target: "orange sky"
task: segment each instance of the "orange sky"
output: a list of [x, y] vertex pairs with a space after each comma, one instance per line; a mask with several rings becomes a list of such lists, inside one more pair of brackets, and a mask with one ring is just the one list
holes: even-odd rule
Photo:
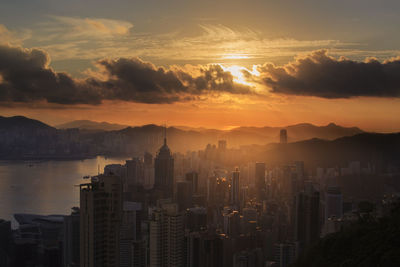
[[99, 106], [81, 105], [77, 107], [56, 109], [53, 104], [52, 109], [44, 108], [2, 108], [2, 115], [8, 116], [17, 115], [23, 115], [41, 120], [51, 125], [55, 125], [74, 120], [87, 119], [97, 121], [104, 121], [128, 125], [140, 125], [152, 123], [159, 124], [182, 125], [223, 129], [239, 126], [284, 126], [298, 123], [307, 122], [319, 125], [325, 125], [331, 122], [348, 127], [356, 126], [368, 131], [389, 132], [400, 131], [400, 119], [396, 113], [400, 104], [400, 99], [365, 98], [330, 100], [313, 97], [281, 97], [277, 99], [267, 99], [263, 101], [248, 99], [240, 104], [233, 102], [229, 103], [212, 100], [208, 102], [194, 102], [170, 104], [142, 104], [117, 101], [109, 101]]
[[[21, 115], [37, 119], [52, 125], [83, 119], [130, 125], [157, 124], [181, 125], [225, 129], [238, 126], [283, 126], [306, 122], [322, 126], [332, 122], [345, 126], [356, 126], [369, 131], [387, 132], [400, 131], [400, 78], [400, 57], [398, 26], [400, 22], [398, 1], [390, 0], [384, 6], [374, 1], [363, 1], [363, 9], [359, 8], [359, 1], [264, 1], [179, 1], [144, 1], [140, 3], [133, 1], [99, 1], [94, 8], [90, 1], [59, 1], [56, 6], [47, 1], [22, 1], [20, 5], [11, 1], [0, 8], [0, 62], [5, 62], [20, 52], [25, 59], [0, 65], [0, 116]], [[15, 74], [7, 67], [22, 61], [21, 67], [26, 73]], [[45, 72], [50, 81], [28, 80]], [[95, 80], [98, 85], [94, 90], [95, 94], [84, 94], [92, 89], [90, 79]], [[376, 78], [371, 71], [377, 64], [378, 68]], [[66, 75], [69, 83], [59, 85]], [[119, 58], [125, 60], [126, 65], [118, 65]], [[147, 80], [139, 79], [147, 73], [151, 74]], [[23, 67], [35, 61], [32, 69]], [[220, 66], [219, 72], [209, 69]], [[128, 65], [137, 69], [122, 69]], [[82, 94], [88, 99], [77, 99]], [[92, 95], [99, 98], [90, 102]], [[199, 85], [198, 78], [206, 85]]]

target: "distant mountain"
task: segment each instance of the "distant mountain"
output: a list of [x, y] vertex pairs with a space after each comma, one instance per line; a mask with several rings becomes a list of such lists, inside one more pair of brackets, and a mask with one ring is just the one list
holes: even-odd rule
[[264, 156], [258, 156], [273, 164], [298, 160], [302, 160], [309, 166], [313, 166], [313, 168], [317, 166], [339, 166], [351, 161], [360, 161], [367, 162], [372, 161], [385, 163], [392, 162], [396, 162], [400, 163], [400, 133], [383, 134], [379, 133], [362, 133], [352, 136], [342, 137], [331, 141], [314, 138], [308, 140], [291, 143], [285, 145], [276, 143], [267, 145], [264, 151]]
[[83, 130], [108, 131], [120, 130], [129, 126], [123, 125], [119, 124], [104, 122], [99, 122], [87, 120], [76, 120], [74, 121], [73, 121], [62, 124], [55, 126], [58, 129], [66, 129], [77, 128]]
[[[155, 153], [162, 144], [164, 135], [164, 128], [153, 124], [133, 127], [103, 122], [84, 121], [76, 121], [61, 125], [57, 129], [41, 122], [20, 116], [15, 117], [0, 117], [0, 158], [36, 157], [66, 156], [71, 157], [77, 155], [81, 157], [88, 155], [94, 156], [99, 154], [120, 156], [125, 155], [140, 155], [145, 151]], [[332, 123], [325, 126], [317, 126], [310, 124], [301, 124], [284, 127], [240, 127], [228, 130], [182, 127], [169, 127], [167, 131], [168, 144], [173, 152], [185, 152], [189, 150], [195, 151], [204, 148], [209, 144], [217, 144], [222, 139], [227, 141], [228, 148], [256, 145], [261, 147], [271, 143], [277, 143], [279, 139], [279, 131], [284, 128], [288, 130], [289, 147], [298, 146], [295, 142], [316, 138], [324, 144], [324, 140], [332, 140], [337, 138], [359, 134], [364, 132], [356, 127], [350, 128], [342, 127]], [[273, 160], [279, 160], [279, 154], [273, 156]], [[311, 158], [318, 154], [312, 154]]]
[[315, 138], [330, 140], [333, 140], [345, 136], [352, 136], [363, 132], [362, 130], [356, 127], [347, 128], [331, 123], [325, 126], [317, 126], [307, 123], [298, 124], [284, 127], [240, 127], [233, 129], [226, 134], [227, 138], [233, 139], [233, 143], [246, 143], [246, 140], [253, 140], [253, 143], [258, 144], [264, 144], [278, 141], [280, 130], [285, 129], [287, 130], [288, 138], [288, 142], [293, 142]]
[[[325, 126], [317, 126], [310, 124], [301, 124], [284, 127], [240, 127], [229, 130], [223, 130], [178, 126], [169, 127], [167, 131], [169, 145], [173, 151], [179, 151], [183, 152], [189, 150], [195, 150], [202, 149], [208, 144], [217, 144], [219, 140], [223, 139], [227, 141], [229, 147], [237, 147], [255, 144], [264, 145], [270, 143], [276, 143], [279, 139], [279, 134], [281, 129], [287, 129], [289, 142], [293, 142], [315, 138], [326, 140], [333, 140], [340, 137], [350, 136], [364, 132], [357, 127], [349, 128], [339, 126], [332, 123]], [[163, 127], [152, 124], [142, 126], [130, 127], [114, 132], [114, 134], [120, 134], [128, 138], [128, 140], [137, 140], [138, 146], [151, 146], [150, 151], [159, 147], [162, 142], [163, 136]]]
[[4, 117], [0, 116], [0, 131], [10, 131], [19, 129], [19, 130], [28, 132], [34, 130], [54, 130], [56, 129], [40, 121], [28, 118], [22, 116]]

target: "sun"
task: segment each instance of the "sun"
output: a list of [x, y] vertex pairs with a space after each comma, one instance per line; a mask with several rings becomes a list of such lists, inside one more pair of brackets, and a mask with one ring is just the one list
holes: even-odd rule
[[244, 72], [248, 72], [252, 74], [253, 75], [258, 76], [260, 75], [258, 71], [257, 70], [257, 66], [254, 65], [252, 69], [253, 70], [250, 70], [245, 67], [237, 65], [226, 66], [222, 66], [221, 64], [221, 66], [224, 70], [230, 72], [234, 78], [233, 79], [234, 82], [245, 85], [250, 86], [255, 85], [250, 81], [247, 80], [249, 79], [246, 79]]

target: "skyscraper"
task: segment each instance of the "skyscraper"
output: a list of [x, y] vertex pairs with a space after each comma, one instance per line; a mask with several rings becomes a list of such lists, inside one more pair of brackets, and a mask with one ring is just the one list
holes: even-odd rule
[[151, 153], [146, 152], [144, 155], [144, 187], [147, 189], [149, 189], [153, 188], [154, 184], [154, 172], [153, 157]]
[[343, 214], [343, 203], [342, 194], [339, 187], [329, 187], [325, 195], [325, 220], [326, 220], [331, 217], [341, 218]]
[[286, 144], [287, 142], [287, 131], [286, 129], [282, 129], [281, 131], [280, 129], [280, 143], [282, 144]]
[[96, 177], [92, 177], [91, 183], [80, 185], [80, 267], [98, 267], [119, 266], [120, 234], [120, 226], [122, 214], [122, 185], [120, 177], [113, 176], [100, 175]]
[[178, 204], [179, 211], [182, 211], [192, 207], [192, 198], [193, 194], [192, 189], [192, 183], [189, 181], [181, 181], [176, 183], [176, 201]]
[[257, 198], [261, 200], [264, 199], [265, 195], [265, 187], [266, 189], [265, 180], [265, 163], [259, 162], [258, 161], [255, 165], [255, 184], [256, 186]]
[[305, 248], [317, 240], [318, 240], [320, 233], [319, 213], [320, 205], [320, 195], [318, 191], [316, 191], [312, 185], [307, 185], [305, 191], [297, 194], [295, 200], [295, 211], [294, 215], [295, 222], [294, 237], [295, 241], [299, 242], [300, 250]]
[[63, 229], [63, 267], [70, 267], [79, 266], [80, 258], [80, 219], [79, 208], [73, 208], [70, 216], [64, 216]]
[[144, 243], [141, 237], [141, 210], [142, 208], [141, 203], [135, 202], [129, 202], [125, 201], [123, 204], [122, 220], [120, 230], [120, 267], [142, 267], [146, 266], [146, 250], [142, 244]]
[[189, 181], [192, 185], [192, 190], [193, 194], [199, 193], [198, 192], [198, 173], [194, 171], [186, 173], [185, 177], [186, 181]]
[[223, 151], [225, 151], [227, 147], [227, 144], [226, 140], [219, 140], [218, 143], [218, 150]]
[[164, 267], [183, 266], [184, 262], [184, 219], [182, 214], [178, 212], [178, 206], [174, 203], [163, 203], [161, 207], [153, 212], [150, 224], [150, 267]]
[[236, 168], [235, 171], [232, 172], [231, 191], [231, 204], [237, 208], [239, 208], [240, 204], [239, 195], [239, 183], [240, 173], [238, 168]]
[[169, 198], [173, 196], [174, 169], [174, 160], [172, 156], [169, 148], [167, 144], [166, 132], [165, 131], [164, 144], [159, 150], [154, 162], [155, 172], [155, 188], [163, 192], [164, 196], [165, 197]]
[[144, 164], [142, 160], [138, 158], [132, 158], [131, 160], [127, 160], [126, 162], [127, 180], [127, 185], [130, 186], [134, 186], [143, 185], [144, 183]]

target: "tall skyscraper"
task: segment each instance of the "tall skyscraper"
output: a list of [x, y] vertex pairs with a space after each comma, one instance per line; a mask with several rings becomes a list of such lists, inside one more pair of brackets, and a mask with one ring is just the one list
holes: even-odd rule
[[258, 161], [255, 165], [255, 183], [257, 195], [257, 198], [261, 200], [265, 198], [265, 191], [266, 187], [265, 182], [265, 170], [266, 168], [265, 163], [259, 162]]
[[172, 156], [169, 148], [167, 144], [166, 132], [165, 131], [164, 143], [162, 147], [160, 148], [158, 153], [155, 159], [154, 165], [155, 169], [155, 188], [163, 192], [164, 193], [164, 197], [171, 198], [173, 195], [174, 171], [174, 160]]
[[142, 160], [138, 158], [132, 158], [131, 160], [127, 160], [126, 163], [127, 181], [127, 185], [130, 186], [134, 186], [143, 185], [144, 183], [144, 164]]
[[320, 231], [320, 225], [319, 221], [320, 217], [320, 193], [311, 185], [307, 185], [305, 191], [301, 192], [296, 195], [295, 199], [294, 228], [294, 237], [295, 241], [299, 242], [300, 250], [305, 248], [319, 239]]
[[339, 187], [329, 187], [325, 195], [325, 220], [326, 220], [331, 217], [341, 218], [343, 214], [343, 201], [342, 194]]
[[146, 251], [144, 247], [144, 243], [141, 237], [141, 210], [142, 208], [141, 203], [135, 202], [129, 202], [125, 201], [123, 204], [122, 220], [120, 230], [120, 267], [146, 267]]
[[178, 205], [179, 209], [179, 211], [182, 211], [192, 207], [192, 195], [193, 197], [192, 188], [192, 183], [188, 181], [180, 181], [176, 183], [176, 201]]
[[287, 136], [287, 131], [286, 129], [282, 129], [281, 131], [280, 129], [280, 143], [282, 144], [286, 144], [288, 139]]
[[120, 236], [120, 227], [122, 215], [122, 185], [120, 177], [112, 176], [100, 175], [96, 177], [92, 177], [91, 183], [80, 185], [80, 267], [98, 267], [119, 266]]
[[225, 151], [227, 147], [227, 144], [226, 140], [219, 140], [218, 143], [218, 150], [223, 151]]
[[153, 212], [150, 224], [150, 267], [164, 267], [183, 266], [184, 262], [184, 219], [182, 214], [178, 212], [177, 204], [173, 203], [163, 203], [161, 207]]
[[186, 173], [185, 177], [186, 181], [189, 181], [192, 185], [192, 190], [193, 194], [197, 194], [198, 192], [198, 173], [194, 171], [193, 171]]
[[80, 219], [79, 208], [73, 208], [70, 216], [64, 216], [63, 229], [63, 267], [75, 267], [79, 266], [80, 260]]
[[295, 244], [291, 243], [279, 243], [274, 245], [275, 252], [274, 250], [276, 265], [278, 267], [286, 267], [293, 263], [295, 259], [295, 251], [296, 249]]
[[241, 207], [240, 206], [239, 194], [240, 194], [239, 190], [239, 186], [240, 180], [239, 182], [240, 177], [240, 173], [238, 168], [236, 168], [235, 171], [232, 172], [231, 191], [231, 204], [237, 208]]

